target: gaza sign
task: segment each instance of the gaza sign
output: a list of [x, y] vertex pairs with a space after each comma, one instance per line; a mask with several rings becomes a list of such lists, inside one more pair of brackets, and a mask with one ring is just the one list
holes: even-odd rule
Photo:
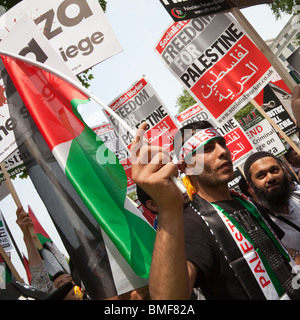
[[[23, 0], [12, 8], [0, 18], [0, 40], [5, 38], [23, 16], [26, 13], [35, 23], [48, 40], [57, 53], [58, 53], [74, 74], [78, 74], [88, 69], [102, 61], [122, 51], [121, 47], [98, 1], [99, 0], [53, 0], [49, 1], [27, 0]], [[34, 43], [28, 43], [20, 53], [24, 56], [30, 53], [41, 56], [39, 47], [36, 47]]]

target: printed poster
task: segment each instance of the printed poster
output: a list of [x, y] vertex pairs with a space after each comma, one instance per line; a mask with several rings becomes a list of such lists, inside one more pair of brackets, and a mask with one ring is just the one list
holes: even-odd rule
[[[109, 107], [114, 111], [131, 127], [135, 130], [139, 127], [142, 122], [146, 121], [148, 125], [146, 136], [150, 144], [156, 146], [160, 146], [171, 152], [173, 149], [173, 141], [175, 133], [178, 131], [175, 121], [156, 93], [152, 86], [149, 83], [146, 78], [143, 77], [135, 83], [125, 92], [109, 104]], [[118, 124], [116, 120], [109, 114], [105, 112], [116, 131], [118, 135], [129, 149], [134, 137]]]
[[[220, 133], [226, 139], [227, 146], [230, 151], [232, 160], [235, 168], [236, 167], [240, 166], [255, 150], [252, 144], [249, 140], [247, 136], [237, 121], [233, 118], [223, 125], [217, 128]], [[215, 125], [213, 119], [210, 119], [209, 116], [203, 108], [199, 105], [195, 104], [182, 112], [176, 116], [177, 121], [179, 122], [181, 126], [197, 121], [208, 121]]]
[[254, 106], [250, 103], [243, 108], [240, 112], [236, 114], [235, 118], [238, 122], [245, 132], [248, 138], [257, 151], [266, 151], [273, 154], [275, 156], [279, 156], [286, 152], [286, 149], [283, 143], [278, 134], [268, 121], [264, 118]]
[[211, 115], [221, 125], [230, 120], [234, 114], [252, 99], [267, 85], [275, 73], [275, 71], [263, 54], [249, 38], [239, 24], [227, 14], [211, 15], [187, 21], [176, 22], [168, 28], [156, 46], [156, 50], [167, 67], [189, 92]]
[[[23, 0], [13, 7], [0, 18], [0, 40], [3, 40], [13, 29], [25, 13], [34, 21], [40, 31], [46, 38], [58, 54], [72, 71], [76, 75], [92, 67], [97, 64], [122, 51], [121, 47], [98, 1], [99, 0], [53, 0], [49, 1], [31, 0]], [[23, 47], [21, 51], [14, 51], [14, 52], [25, 56], [33, 54], [38, 55], [42, 64], [47, 57], [42, 51], [34, 42], [29, 41]]]
[[178, 21], [191, 19], [206, 15], [213, 14], [221, 12], [225, 12], [229, 10], [234, 7], [243, 8], [255, 5], [270, 3], [273, 1], [269, 0], [208, 0], [160, 0], [161, 4], [163, 5], [174, 21]]
[[8, 251], [13, 249], [5, 224], [2, 212], [0, 210], [0, 244], [5, 251]]
[[268, 83], [260, 93], [254, 99], [271, 118], [280, 129], [282, 129], [285, 134], [290, 137], [297, 132], [297, 125], [292, 117], [293, 113], [291, 105], [292, 95], [291, 97], [291, 92], [279, 76], [276, 76], [272, 81]]

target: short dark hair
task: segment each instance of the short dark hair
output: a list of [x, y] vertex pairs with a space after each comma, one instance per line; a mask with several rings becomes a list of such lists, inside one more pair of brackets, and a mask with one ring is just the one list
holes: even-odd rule
[[244, 176], [241, 176], [241, 178], [238, 184], [241, 192], [248, 197], [252, 197], [251, 196], [248, 191], [248, 186], [247, 181]]
[[158, 213], [150, 209], [146, 206], [146, 202], [149, 200], [153, 200], [152, 199], [140, 186], [136, 185], [136, 189], [138, 200], [149, 210], [153, 213], [155, 214], [159, 214]]
[[[175, 135], [173, 141], [174, 151], [177, 158], [179, 157], [180, 151], [183, 145], [186, 141], [184, 141], [184, 137], [186, 140], [190, 138], [190, 136], [195, 134], [197, 130], [205, 129], [213, 127], [213, 125], [208, 121], [196, 121], [183, 126], [183, 127], [178, 130]], [[191, 130], [192, 134], [189, 136], [185, 136], [184, 133], [185, 130]]]
[[282, 167], [282, 163], [281, 160], [272, 154], [266, 151], [259, 151], [261, 152], [256, 152], [249, 156], [244, 165], [244, 173], [246, 178], [250, 183], [251, 181], [251, 179], [250, 168], [254, 162], [255, 162], [260, 159], [267, 157], [270, 157], [276, 160], [281, 167]]
[[293, 148], [289, 147], [287, 151], [284, 155], [287, 161], [291, 161], [290, 160], [292, 154]]
[[136, 188], [137, 196], [140, 202], [145, 206], [145, 205], [148, 200], [152, 200], [152, 199], [142, 188], [137, 185], [136, 184]]
[[69, 274], [67, 272], [60, 270], [62, 271], [59, 271], [54, 275], [53, 276], [51, 280], [52, 280], [53, 283], [59, 276], [60, 276], [64, 274]]

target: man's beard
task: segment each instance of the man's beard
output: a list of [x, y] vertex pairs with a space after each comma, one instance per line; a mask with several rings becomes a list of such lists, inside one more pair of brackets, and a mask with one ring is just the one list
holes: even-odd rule
[[289, 200], [292, 194], [292, 189], [290, 183], [290, 182], [287, 176], [284, 176], [284, 178], [280, 187], [270, 191], [259, 188], [253, 185], [254, 186], [252, 186], [259, 203], [264, 207], [273, 212], [278, 212], [278, 209], [283, 207], [287, 207], [289, 203]]

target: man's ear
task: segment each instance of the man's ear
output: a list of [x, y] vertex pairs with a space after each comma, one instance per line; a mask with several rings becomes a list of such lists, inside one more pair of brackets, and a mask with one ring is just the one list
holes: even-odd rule
[[155, 212], [159, 213], [158, 212], [158, 207], [155, 201], [151, 199], [149, 201], [148, 199], [145, 203], [146, 208], [147, 208], [152, 211]]

